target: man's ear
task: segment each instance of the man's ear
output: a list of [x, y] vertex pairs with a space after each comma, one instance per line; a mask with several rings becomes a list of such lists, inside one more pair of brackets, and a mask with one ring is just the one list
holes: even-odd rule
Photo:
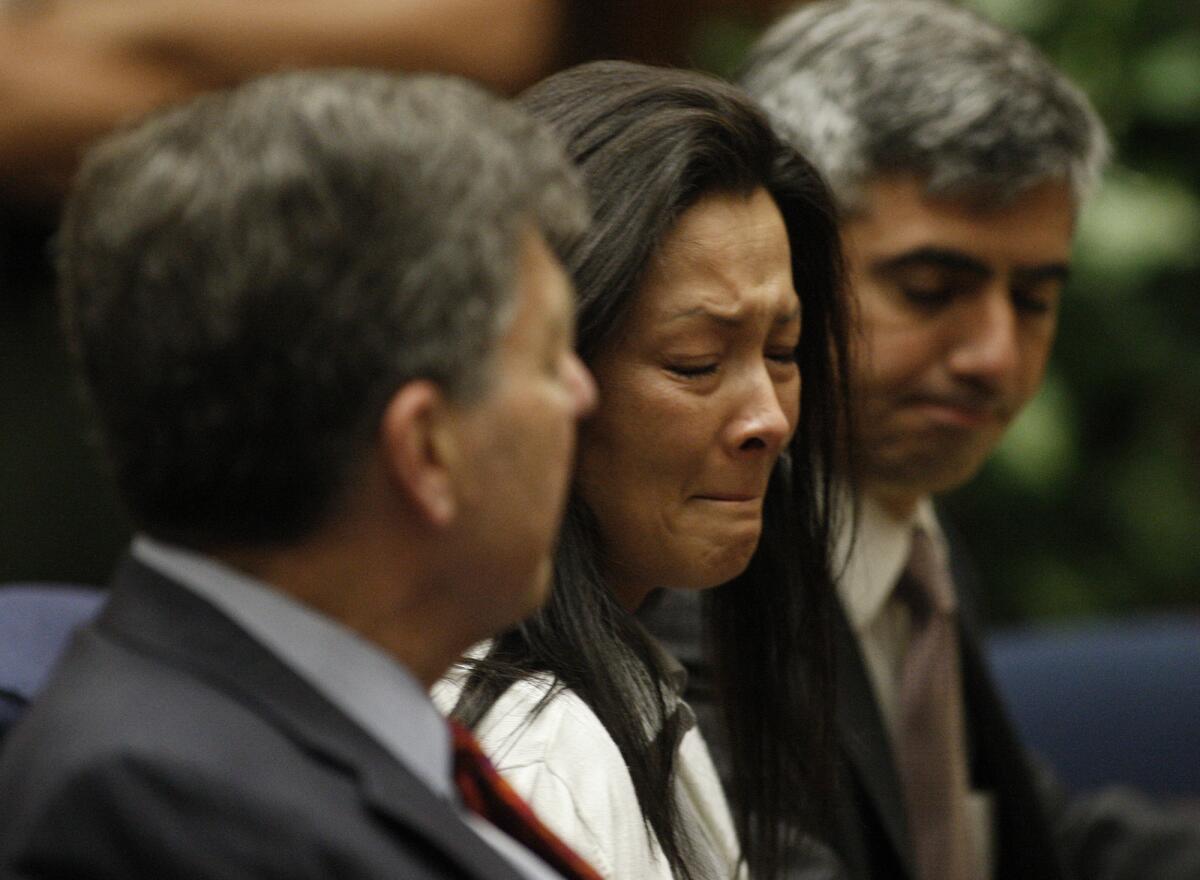
[[415, 511], [435, 527], [445, 527], [455, 519], [458, 505], [451, 466], [455, 458], [455, 440], [449, 403], [440, 387], [428, 380], [413, 380], [398, 389], [386, 406], [380, 424], [380, 452], [388, 481], [412, 506]]

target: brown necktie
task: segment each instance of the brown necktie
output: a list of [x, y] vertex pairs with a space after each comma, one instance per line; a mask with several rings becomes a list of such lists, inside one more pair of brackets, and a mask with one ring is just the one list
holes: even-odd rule
[[968, 811], [969, 780], [966, 760], [956, 620], [956, 601], [948, 568], [936, 552], [932, 539], [922, 528], [915, 529], [908, 565], [896, 593], [912, 611], [912, 632], [901, 675], [899, 723], [897, 729], [897, 761], [904, 792], [910, 835], [921, 880], [976, 880]]

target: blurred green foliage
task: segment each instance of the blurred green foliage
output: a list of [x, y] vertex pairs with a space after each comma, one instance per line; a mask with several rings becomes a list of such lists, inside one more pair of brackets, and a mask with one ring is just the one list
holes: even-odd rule
[[[1112, 134], [1117, 160], [1081, 219], [1071, 283], [1065, 296], [1056, 351], [1043, 390], [1011, 429], [1000, 449], [977, 479], [942, 502], [979, 563], [990, 617], [1003, 621], [1123, 614], [1131, 610], [1200, 609], [1200, 4], [1170, 0], [965, 0], [966, 4], [1031, 38], [1090, 95]], [[755, 30], [745, 21], [728, 17], [705, 24], [694, 41], [697, 64], [724, 75], [734, 71]]]

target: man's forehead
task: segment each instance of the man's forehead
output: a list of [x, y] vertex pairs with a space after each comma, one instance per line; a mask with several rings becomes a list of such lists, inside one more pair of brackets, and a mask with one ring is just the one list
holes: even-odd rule
[[514, 295], [515, 314], [508, 336], [544, 337], [549, 333], [569, 333], [573, 325], [575, 298], [572, 282], [560, 260], [539, 230], [531, 228], [524, 231], [521, 241]]
[[851, 260], [871, 263], [929, 256], [932, 262], [952, 263], [973, 261], [989, 265], [999, 263], [1025, 269], [1068, 264], [1075, 227], [1075, 205], [1068, 183], [1050, 180], [993, 207], [981, 205], [977, 198], [946, 198], [927, 195], [922, 181], [913, 175], [878, 178], [867, 185], [863, 210], [843, 220], [843, 235]]

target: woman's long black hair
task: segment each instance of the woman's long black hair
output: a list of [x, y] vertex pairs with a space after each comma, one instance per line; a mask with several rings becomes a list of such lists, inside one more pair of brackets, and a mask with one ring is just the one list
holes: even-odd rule
[[[753, 878], [780, 878], [801, 832], [814, 830], [830, 784], [831, 664], [827, 613], [833, 594], [830, 561], [832, 469], [845, 410], [846, 327], [841, 287], [842, 265], [833, 199], [809, 162], [777, 140], [761, 111], [736, 88], [703, 74], [617, 62], [595, 62], [553, 75], [520, 97], [525, 108], [557, 130], [588, 184], [595, 220], [589, 235], [566, 255], [577, 292], [577, 349], [587, 363], [625, 321], [655, 249], [682, 213], [706, 195], [769, 191], [788, 229], [795, 286], [802, 304], [802, 335], [798, 354], [804, 397], [795, 438], [769, 480], [760, 543], [746, 572], [708, 594], [708, 623], [717, 693], [732, 765], [729, 795], [745, 861]], [[593, 516], [577, 493], [571, 494], [558, 547], [552, 598], [538, 614], [495, 640], [488, 656], [474, 665], [454, 714], [475, 725], [514, 680], [545, 671], [586, 702], [612, 736], [629, 768], [643, 816], [678, 878], [694, 877], [691, 849], [677, 811], [672, 778], [680, 720], [663, 695], [664, 671], [651, 638], [608, 589], [600, 561], [600, 534]]]

